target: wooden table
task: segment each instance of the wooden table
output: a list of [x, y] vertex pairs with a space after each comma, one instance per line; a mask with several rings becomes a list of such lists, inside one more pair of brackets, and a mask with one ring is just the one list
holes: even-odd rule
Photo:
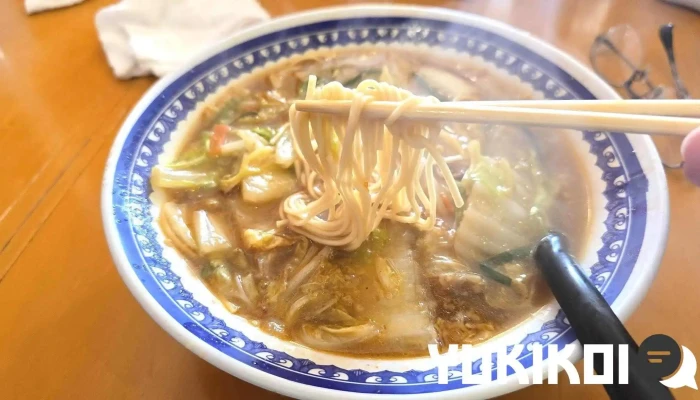
[[[280, 397], [234, 378], [203, 361], [176, 342], [148, 317], [126, 288], [114, 268], [103, 234], [99, 204], [103, 167], [115, 133], [137, 99], [154, 81], [153, 77], [121, 82], [113, 77], [97, 40], [93, 22], [95, 11], [111, 2], [106, 0], [90, 0], [76, 7], [29, 17], [24, 14], [20, 0], [0, 2], [0, 399], [111, 399], [276, 398]], [[655, 31], [659, 23], [676, 22], [679, 68], [691, 92], [700, 97], [700, 54], [696, 39], [700, 36], [700, 16], [653, 0], [601, 0], [579, 1], [522, 0], [466, 1], [437, 1], [432, 4], [463, 10], [502, 20], [539, 36], [587, 63], [587, 53], [595, 35], [611, 26], [627, 22], [642, 34], [654, 80], [671, 86], [671, 78]], [[638, 341], [654, 333], [666, 333], [700, 354], [700, 190], [687, 183], [680, 172], [674, 171], [668, 175], [672, 210], [669, 244], [660, 272], [644, 302], [626, 324]], [[512, 399], [547, 398], [585, 399], [605, 396], [601, 386], [559, 385], [531, 387], [505, 397]], [[275, 16], [344, 1], [312, 0], [276, 1], [266, 0], [262, 4]], [[700, 399], [699, 392], [686, 388], [674, 391], [678, 399]]]

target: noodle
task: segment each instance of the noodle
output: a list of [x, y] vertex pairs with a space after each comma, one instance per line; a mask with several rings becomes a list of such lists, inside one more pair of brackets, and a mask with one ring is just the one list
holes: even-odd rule
[[[464, 204], [456, 183], [440, 150], [435, 144], [442, 128], [438, 122], [424, 123], [399, 121], [400, 114], [420, 104], [439, 102], [435, 97], [419, 97], [406, 90], [372, 80], [364, 80], [353, 91], [335, 82], [316, 88], [316, 78], [311, 76], [307, 89], [306, 100], [353, 100], [348, 118], [330, 115], [300, 112], [292, 105], [289, 112], [294, 149], [298, 159], [295, 171], [306, 190], [289, 196], [280, 207], [282, 223], [291, 229], [319, 243], [351, 250], [358, 248], [384, 218], [413, 225], [422, 230], [427, 230], [435, 226], [438, 196], [436, 191], [434, 171], [436, 166], [444, 178], [455, 205], [460, 208]], [[399, 101], [399, 105], [384, 122], [362, 118], [363, 107], [373, 101]]]

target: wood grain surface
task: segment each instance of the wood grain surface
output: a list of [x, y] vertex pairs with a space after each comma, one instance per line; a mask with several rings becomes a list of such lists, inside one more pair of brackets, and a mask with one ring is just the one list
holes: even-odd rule
[[[130, 109], [155, 79], [115, 80], [106, 62], [94, 28], [94, 13], [113, 1], [89, 0], [75, 7], [27, 17], [20, 0], [0, 1], [0, 399], [272, 399], [281, 397], [234, 378], [203, 361], [175, 341], [150, 319], [131, 295], [116, 272], [103, 235], [99, 203], [103, 167], [114, 136]], [[679, 69], [691, 93], [700, 94], [700, 15], [656, 0], [522, 0], [464, 1], [421, 1], [420, 3], [468, 11], [507, 22], [549, 42], [588, 64], [588, 51], [595, 36], [613, 25], [627, 23], [641, 34], [653, 80], [671, 86], [672, 80], [655, 30], [662, 23], [675, 22]], [[658, 275], [643, 303], [626, 324], [639, 341], [654, 333], [666, 333], [700, 355], [700, 189], [691, 186], [677, 170], [668, 174], [671, 204], [671, 228], [668, 248]], [[589, 399], [606, 397], [601, 387], [563, 384], [530, 387], [503, 398]], [[262, 0], [273, 17], [345, 1], [298, 0], [284, 1]], [[700, 399], [699, 392], [686, 388], [673, 391], [678, 399]]]

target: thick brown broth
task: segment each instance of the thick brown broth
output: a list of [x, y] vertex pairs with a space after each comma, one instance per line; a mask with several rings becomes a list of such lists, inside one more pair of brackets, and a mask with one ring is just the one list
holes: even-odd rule
[[[407, 50], [367, 49], [319, 53], [277, 64], [234, 85], [204, 108], [175, 152], [176, 156], [152, 176], [153, 187], [169, 199], [161, 208], [160, 223], [169, 244], [180, 251], [197, 274], [230, 311], [243, 316], [266, 332], [319, 350], [368, 357], [405, 357], [427, 354], [427, 344], [480, 343], [521, 322], [552, 298], [529, 257], [520, 255], [510, 262], [491, 264], [494, 256], [520, 253], [521, 237], [533, 238], [551, 228], [567, 234], [577, 253], [583, 248], [587, 228], [589, 195], [568, 136], [514, 128], [449, 123], [442, 144], [445, 156], [466, 153], [470, 143], [478, 141], [487, 160], [480, 171], [467, 160], [454, 161], [449, 167], [458, 181], [467, 173], [474, 176], [464, 183], [472, 209], [456, 209], [447, 199], [438, 206], [438, 225], [426, 233], [404, 224], [385, 221], [359, 249], [349, 252], [321, 246], [278, 225], [280, 204], [288, 194], [305, 189], [294, 177], [294, 167], [280, 162], [278, 154], [286, 135], [287, 110], [291, 101], [303, 95], [307, 76], [315, 73], [321, 83], [337, 80], [349, 87], [364, 79], [387, 79], [420, 95], [433, 95], [443, 100], [532, 98], [532, 90], [514, 85], [513, 80], [458, 56], [435, 57], [434, 53]], [[516, 177], [511, 196], [490, 191], [492, 182], [502, 180], [503, 170]], [[530, 213], [513, 223], [512, 208]], [[243, 178], [228, 190], [233, 175]], [[518, 237], [515, 241], [493, 236], [502, 231], [504, 237]], [[467, 254], [458, 243], [471, 243]], [[471, 222], [484, 220], [484, 228]], [[445, 193], [441, 181], [437, 190]]]

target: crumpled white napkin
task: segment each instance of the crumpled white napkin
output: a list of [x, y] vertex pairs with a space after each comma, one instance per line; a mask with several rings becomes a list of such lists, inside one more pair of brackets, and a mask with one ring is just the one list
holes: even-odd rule
[[700, 0], [662, 0], [662, 1], [673, 4], [693, 9], [694, 10], [700, 12]]
[[83, 2], [85, 0], [25, 0], [25, 9], [28, 14], [32, 14], [48, 10], [70, 6]]
[[269, 18], [267, 12], [254, 0], [123, 0], [118, 3], [100, 10], [95, 19], [98, 35], [109, 63], [117, 77], [125, 79], [150, 74], [162, 76], [175, 69], [195, 53], [206, 46], [239, 30]]

